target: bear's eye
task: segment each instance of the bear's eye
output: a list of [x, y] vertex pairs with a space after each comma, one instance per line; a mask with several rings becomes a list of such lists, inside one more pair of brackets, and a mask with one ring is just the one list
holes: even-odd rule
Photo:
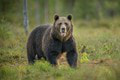
[[66, 27], [68, 24], [69, 23], [65, 23]]
[[59, 23], [60, 26], [62, 23]]

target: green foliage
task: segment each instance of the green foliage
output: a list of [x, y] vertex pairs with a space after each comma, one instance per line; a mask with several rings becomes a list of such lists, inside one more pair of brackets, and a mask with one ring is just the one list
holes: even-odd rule
[[89, 62], [89, 58], [88, 60], [89, 55], [88, 54], [84, 52], [85, 53], [80, 53], [82, 54], [81, 57], [80, 62], [82, 63], [86, 63], [84, 62], [88, 63]]
[[94, 18], [96, 13], [95, 10], [96, 10], [95, 7], [96, 9], [95, 4], [95, 0], [79, 0], [77, 1], [76, 1], [74, 9], [74, 12], [75, 18], [80, 19], [78, 18], [83, 18], [84, 19], [88, 17], [90, 18]]
[[1, 67], [0, 70], [0, 79], [3, 80], [17, 80], [18, 79], [18, 75], [15, 67], [14, 69], [8, 66], [4, 66], [6, 67]]
[[0, 24], [0, 39], [4, 40], [9, 38], [11, 34], [11, 32], [9, 30], [9, 26], [8, 28], [9, 24]]

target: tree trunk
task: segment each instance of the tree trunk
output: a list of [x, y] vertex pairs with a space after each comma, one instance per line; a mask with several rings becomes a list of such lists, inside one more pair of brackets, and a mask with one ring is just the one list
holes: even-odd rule
[[48, 0], [45, 0], [44, 4], [45, 12], [44, 11], [45, 17], [45, 23], [48, 23]]
[[97, 14], [96, 15], [98, 20], [102, 18], [103, 16], [102, 7], [103, 9], [104, 1], [102, 0], [97, 0], [96, 5], [96, 12]]
[[24, 22], [23, 22], [25, 30], [25, 33], [28, 34], [28, 22], [27, 9], [27, 0], [23, 0], [23, 10]]
[[73, 12], [73, 8], [75, 3], [75, 0], [66, 0], [67, 5], [67, 9], [69, 13], [72, 13]]
[[39, 25], [40, 23], [40, 12], [39, 8], [40, 8], [39, 4], [39, 0], [36, 0], [35, 5], [35, 11], [36, 9], [35, 13], [36, 25]]
[[58, 8], [58, 4], [59, 6], [58, 0], [55, 0], [55, 14], [57, 14], [59, 13], [58, 10], [59, 12]]

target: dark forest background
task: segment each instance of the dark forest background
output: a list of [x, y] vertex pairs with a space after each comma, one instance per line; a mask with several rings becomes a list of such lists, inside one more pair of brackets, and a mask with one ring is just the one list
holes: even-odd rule
[[[71, 14], [73, 15], [75, 20], [93, 20], [93, 19], [97, 20], [104, 19], [108, 19], [118, 17], [120, 16], [120, 0], [27, 0], [28, 17], [30, 22], [37, 24], [41, 24], [51, 22], [53, 19], [54, 14], [58, 14], [62, 16], [67, 16], [65, 15]], [[0, 0], [0, 21], [4, 20], [12, 22], [21, 21], [22, 24], [23, 16], [23, 0]]]

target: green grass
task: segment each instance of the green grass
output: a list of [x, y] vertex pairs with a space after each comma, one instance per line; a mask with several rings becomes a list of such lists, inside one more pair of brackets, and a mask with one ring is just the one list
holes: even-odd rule
[[[55, 67], [51, 66], [48, 62], [44, 61], [45, 60], [38, 61], [33, 65], [29, 65], [27, 64], [26, 47], [27, 37], [29, 37], [25, 35], [24, 30], [22, 26], [18, 24], [2, 23], [3, 24], [0, 23], [0, 72], [0, 80], [119, 80], [120, 78], [119, 73], [120, 75], [120, 68], [119, 70], [120, 64], [120, 34], [119, 30], [120, 28], [115, 26], [119, 26], [119, 25], [118, 21], [113, 21], [113, 22], [104, 20], [106, 21], [104, 22], [99, 22], [98, 24], [94, 24], [97, 22], [86, 23], [82, 22], [80, 23], [76, 21], [74, 27], [74, 34], [76, 41], [77, 45], [78, 57], [78, 67], [75, 69], [70, 68], [67, 63], [64, 55], [59, 62], [61, 64]], [[81, 51], [82, 51], [84, 46], [85, 46], [83, 54]], [[30, 32], [32, 29], [31, 27]], [[107, 27], [104, 26], [108, 25], [107, 26]]]

